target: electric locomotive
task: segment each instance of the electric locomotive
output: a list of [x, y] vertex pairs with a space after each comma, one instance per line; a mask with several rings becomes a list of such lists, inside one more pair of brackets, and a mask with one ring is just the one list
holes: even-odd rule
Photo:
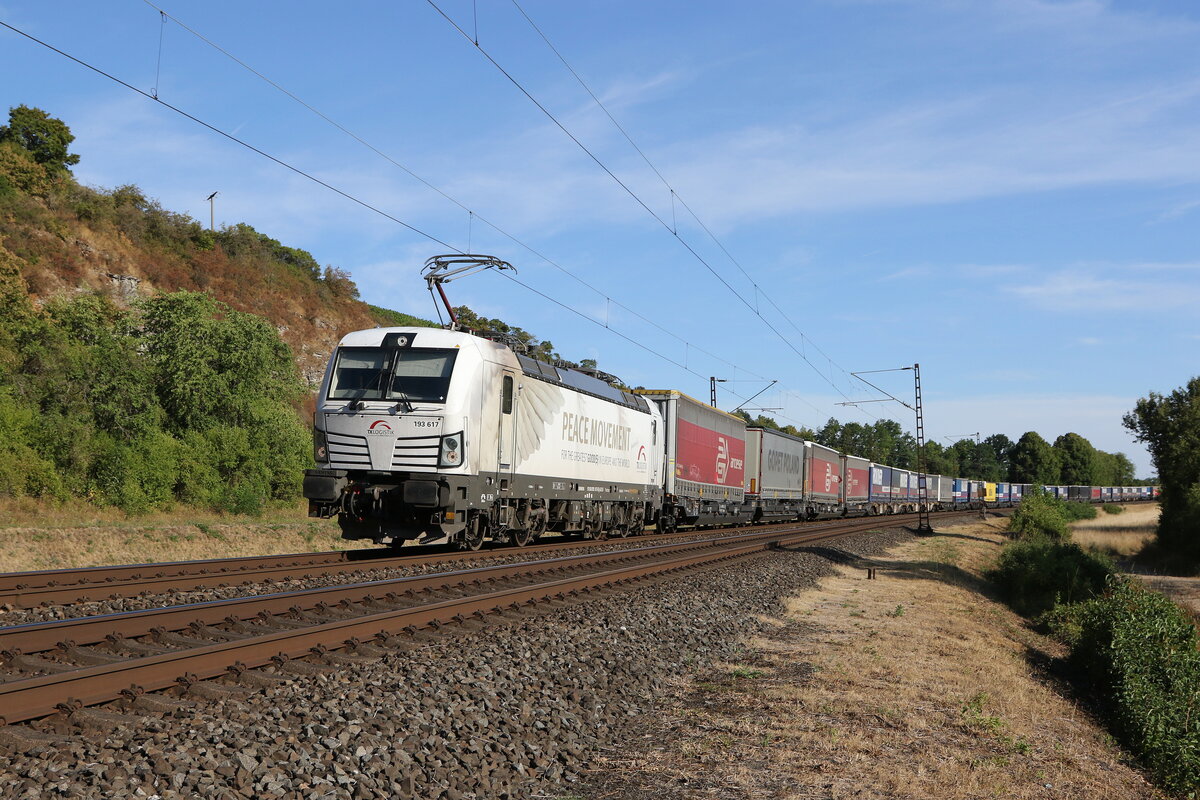
[[398, 327], [356, 331], [343, 337], [325, 372], [314, 417], [314, 458], [318, 467], [305, 471], [304, 488], [311, 517], [337, 517], [345, 537], [396, 546], [411, 540], [426, 544], [450, 542], [475, 550], [487, 539], [524, 545], [550, 530], [599, 538], [640, 532], [647, 523], [655, 524], [662, 499], [663, 418], [653, 402], [583, 372], [542, 362], [514, 352], [507, 344], [461, 331], [432, 328]]

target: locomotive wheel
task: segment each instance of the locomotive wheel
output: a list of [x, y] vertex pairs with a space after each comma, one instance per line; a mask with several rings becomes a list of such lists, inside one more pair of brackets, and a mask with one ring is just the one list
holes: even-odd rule
[[482, 517], [477, 515], [473, 519], [469, 521], [464, 531], [463, 538], [459, 543], [459, 548], [463, 550], [478, 551], [482, 546], [485, 536], [486, 522]]
[[528, 528], [521, 529], [511, 529], [508, 533], [509, 542], [518, 547], [526, 547], [533, 539], [532, 531]]
[[546, 517], [543, 515], [535, 515], [531, 521], [528, 530], [530, 537], [530, 541], [537, 541], [546, 531]]

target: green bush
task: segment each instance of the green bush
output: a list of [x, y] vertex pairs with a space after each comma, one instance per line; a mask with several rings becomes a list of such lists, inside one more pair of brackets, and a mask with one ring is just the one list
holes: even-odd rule
[[1080, 502], [1065, 502], [1057, 498], [1052, 499], [1067, 522], [1083, 520], [1094, 519], [1099, 515], [1096, 506], [1090, 503]]
[[1012, 532], [1025, 536], [1041, 536], [1062, 541], [1069, 539], [1069, 532], [1066, 519], [1062, 511], [1062, 503], [1050, 495], [1040, 486], [1036, 486], [1024, 495], [1020, 504], [1010, 518], [1008, 528]]
[[988, 576], [996, 585], [1005, 601], [1021, 614], [1032, 617], [1052, 609], [1057, 604], [1083, 601], [1103, 591], [1107, 578], [1116, 571], [1111, 561], [1104, 556], [1084, 549], [1075, 544], [1039, 535], [1032, 535], [1007, 545], [1001, 553], [996, 566]]
[[1200, 790], [1200, 658], [1196, 630], [1188, 616], [1168, 598], [1148, 590], [1136, 581], [1113, 577], [1107, 594], [1082, 604], [1066, 616], [1074, 616], [1075, 631], [1067, 630], [1072, 644], [1071, 661], [1100, 693], [1108, 720], [1117, 738], [1138, 756], [1168, 789], [1182, 793]]
[[18, 261], [0, 248], [0, 308], [7, 322], [0, 332], [0, 496], [35, 496], [65, 499], [72, 494], [134, 514], [169, 508], [178, 502], [238, 513], [259, 513], [269, 501], [292, 501], [301, 494], [302, 473], [311, 461], [311, 436], [295, 409], [304, 392], [289, 351], [271, 325], [259, 317], [235, 311], [205, 295], [185, 292], [158, 296], [125, 311], [103, 297], [88, 295], [50, 302], [41, 313], [28, 304]]
[[1123, 506], [1116, 504], [1107, 503], [1102, 506], [1106, 513], [1115, 515], [1121, 513], [1125, 510]]

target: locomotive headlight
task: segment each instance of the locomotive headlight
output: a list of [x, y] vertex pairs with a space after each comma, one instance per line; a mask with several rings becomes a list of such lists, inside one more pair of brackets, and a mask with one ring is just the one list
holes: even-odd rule
[[328, 456], [326, 436], [324, 431], [316, 428], [313, 428], [313, 451], [314, 461], [318, 463], [324, 463], [328, 461]]
[[462, 434], [454, 434], [442, 437], [439, 461], [439, 466], [448, 467], [456, 467], [462, 464], [463, 459]]

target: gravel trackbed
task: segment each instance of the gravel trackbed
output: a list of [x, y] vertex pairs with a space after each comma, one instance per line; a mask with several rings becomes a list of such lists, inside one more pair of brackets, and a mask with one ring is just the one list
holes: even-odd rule
[[124, 718], [104, 711], [77, 715], [78, 726], [60, 720], [0, 731], [0, 796], [7, 798], [83, 797], [234, 798], [513, 798], [570, 796], [593, 757], [620, 741], [633, 719], [652, 710], [656, 692], [670, 676], [735, 654], [740, 640], [759, 629], [757, 616], [777, 611], [783, 598], [831, 572], [828, 558], [875, 553], [909, 535], [893, 531], [859, 534], [811, 548], [777, 551], [737, 564], [543, 612], [433, 637], [419, 646], [287, 681], [257, 693], [202, 700], [193, 698], [162, 713], [130, 712]]

